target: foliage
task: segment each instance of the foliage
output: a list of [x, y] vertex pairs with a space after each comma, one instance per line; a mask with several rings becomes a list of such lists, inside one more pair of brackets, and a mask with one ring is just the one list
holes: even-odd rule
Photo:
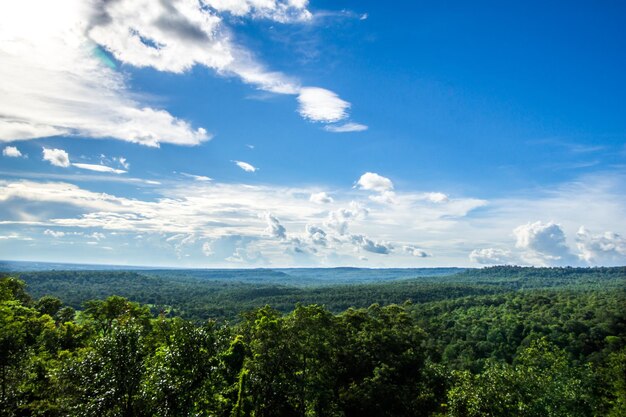
[[[135, 301], [113, 294], [72, 307], [65, 305], [68, 276], [63, 273], [40, 273], [40, 288], [57, 285], [64, 291], [30, 297], [23, 282], [13, 277], [0, 278], [0, 416], [257, 416], [626, 416], [626, 297], [623, 269], [560, 270], [506, 268], [464, 272], [429, 282], [433, 277], [379, 284], [309, 288], [208, 282], [198, 287], [199, 296], [192, 296], [192, 280], [170, 286], [162, 306], [139, 304], [138, 299], [169, 282], [163, 277], [149, 277], [122, 271], [116, 279], [137, 279], [119, 291], [133, 290]], [[237, 323], [201, 320], [203, 308], [223, 301], [229, 310], [221, 319], [242, 313]], [[76, 292], [83, 283], [87, 294], [103, 276], [74, 272]], [[185, 310], [193, 321], [176, 316]], [[270, 299], [278, 305], [256, 306]], [[549, 283], [552, 272], [556, 284]]]

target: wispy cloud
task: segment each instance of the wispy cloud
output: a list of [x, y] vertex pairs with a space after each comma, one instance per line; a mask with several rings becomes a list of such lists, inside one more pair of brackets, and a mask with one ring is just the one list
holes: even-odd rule
[[323, 128], [329, 132], [338, 133], [359, 132], [367, 130], [368, 126], [363, 124], [350, 122], [351, 123], [347, 123], [338, 125], [328, 125]]
[[211, 181], [213, 179], [207, 176], [190, 174], [184, 172], [180, 172], [180, 176], [181, 175], [184, 177], [190, 178], [195, 180], [196, 181], [204, 182]]
[[257, 60], [253, 53], [234, 41], [235, 35], [225, 22], [221, 13], [256, 19], [267, 19], [283, 23], [307, 22], [311, 17], [306, 1], [276, 1], [270, 2], [242, 1], [208, 1], [201, 4], [191, 0], [172, 2], [155, 2], [147, 0], [121, 0], [114, 2], [87, 2], [73, 0], [57, 3], [24, 0], [16, 4], [0, 3], [0, 86], [4, 98], [0, 105], [0, 140], [7, 141], [61, 135], [75, 135], [100, 138], [111, 137], [150, 146], [166, 143], [181, 145], [196, 145], [212, 137], [202, 126], [197, 128], [162, 109], [155, 109], [139, 101], [128, 90], [127, 80], [108, 57], [108, 52], [119, 62], [137, 67], [150, 67], [159, 71], [181, 73], [198, 64], [212, 69], [222, 76], [234, 76], [259, 89], [273, 93], [297, 95], [301, 114], [311, 121], [335, 122], [346, 117], [350, 104], [329, 90], [313, 87], [302, 87], [297, 79], [269, 69]]
[[76, 163], [72, 163], [72, 166], [82, 169], [87, 170], [104, 173], [124, 174], [128, 171], [113, 168], [108, 166], [95, 164]]
[[235, 163], [238, 167], [247, 172], [255, 172], [259, 169], [246, 162], [236, 160], [232, 162]]
[[210, 138], [204, 129], [192, 129], [188, 123], [174, 117], [165, 111], [148, 107], [130, 98], [123, 75], [103, 63], [97, 47], [86, 34], [100, 6], [95, 3], [72, 0], [57, 4], [28, 0], [13, 4], [1, 3], [0, 8], [0, 58], [4, 64], [0, 68], [0, 86], [4, 98], [0, 103], [0, 140], [26, 139], [64, 134], [92, 137], [111, 137], [152, 146], [164, 142], [192, 145]]
[[[307, 256], [307, 263], [324, 265], [353, 264], [365, 252], [376, 254], [370, 259], [378, 266], [395, 266], [485, 263], [518, 263], [539, 265], [586, 264], [616, 264], [625, 262], [622, 219], [626, 217], [626, 198], [622, 194], [624, 179], [614, 173], [601, 177], [585, 177], [558, 187], [514, 198], [486, 200], [447, 194], [445, 203], [434, 203], [427, 198], [430, 192], [394, 189], [394, 204], [383, 205], [373, 202], [368, 195], [350, 188], [333, 189], [333, 200], [321, 205], [310, 198], [312, 194], [324, 193], [321, 187], [299, 188], [206, 182], [180, 178], [161, 187], [155, 186], [150, 191], [151, 198], [129, 198], [63, 182], [29, 181], [0, 181], [0, 204], [5, 212], [1, 227], [39, 227], [66, 233], [70, 231], [109, 232], [143, 235], [142, 244], [160, 247], [166, 238], [180, 234], [178, 250], [182, 254], [204, 256], [202, 246], [210, 241], [211, 260], [227, 263], [231, 261], [289, 264], [294, 256]], [[255, 242], [225, 249], [229, 236], [239, 236], [238, 241]], [[389, 189], [390, 183], [380, 180], [371, 182], [372, 191]]]

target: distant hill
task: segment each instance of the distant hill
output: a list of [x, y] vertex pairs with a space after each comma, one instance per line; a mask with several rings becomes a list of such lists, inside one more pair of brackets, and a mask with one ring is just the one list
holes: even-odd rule
[[27, 283], [29, 292], [36, 298], [46, 295], [58, 297], [72, 307], [80, 309], [85, 301], [119, 295], [141, 303], [148, 304], [156, 311], [167, 311], [193, 320], [204, 320], [208, 318], [236, 320], [240, 313], [265, 305], [270, 305], [282, 311], [291, 311], [296, 304], [323, 304], [332, 311], [337, 312], [353, 307], [366, 307], [373, 303], [384, 305], [405, 302], [420, 303], [471, 296], [497, 294], [534, 290], [578, 291], [599, 290], [626, 290], [626, 268], [547, 268], [494, 267], [468, 270], [453, 268], [409, 269], [313, 268], [309, 269], [173, 270], [57, 270], [6, 272], [17, 275]]

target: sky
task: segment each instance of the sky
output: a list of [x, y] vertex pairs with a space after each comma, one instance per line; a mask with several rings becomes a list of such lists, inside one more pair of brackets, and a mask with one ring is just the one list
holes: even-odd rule
[[483, 266], [499, 264], [546, 266], [626, 265], [626, 5], [622, 2], [484, 2], [412, 2], [283, 0], [7, 0], [0, 7], [0, 259], [126, 265], [221, 268], [342, 266], [386, 267]]

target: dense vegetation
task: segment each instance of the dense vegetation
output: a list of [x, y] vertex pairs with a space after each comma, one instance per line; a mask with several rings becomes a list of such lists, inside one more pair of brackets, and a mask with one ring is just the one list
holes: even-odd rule
[[[35, 297], [28, 295], [24, 281], [9, 276], [0, 279], [0, 416], [520, 416], [626, 416], [626, 269], [534, 269], [507, 267], [379, 284], [308, 288], [154, 276], [128, 272], [55, 272], [22, 275]], [[200, 320], [203, 303], [189, 315], [191, 322], [177, 316], [176, 312], [190, 312], [194, 302], [209, 303], [222, 299], [242, 315], [236, 323]], [[135, 300], [163, 296], [148, 305], [109, 295], [106, 273], [117, 292]], [[283, 312], [268, 306], [247, 309], [265, 301], [280, 301]], [[185, 300], [199, 281], [198, 298]], [[98, 295], [91, 300], [68, 306], [89, 295]], [[296, 299], [317, 304], [293, 306]]]
[[[151, 306], [154, 313], [162, 311], [198, 322], [210, 319], [236, 321], [240, 319], [239, 313], [268, 305], [282, 312], [290, 312], [296, 303], [325, 305], [331, 312], [338, 313], [350, 307], [366, 307], [374, 303], [384, 305], [408, 301], [419, 303], [477, 295], [496, 294], [519, 290], [544, 289], [604, 290], [624, 288], [626, 280], [626, 268], [541, 268], [495, 267], [481, 270], [468, 270], [456, 274], [456, 269], [414, 270], [369, 270], [356, 268], [288, 270], [194, 270], [114, 271], [55, 271], [21, 272], [18, 276], [27, 283], [30, 292], [35, 299], [45, 295], [55, 296], [71, 307], [79, 310], [87, 300], [105, 298], [112, 295], [120, 295], [130, 300]], [[384, 277], [386, 282], [362, 284], [371, 281], [376, 272]], [[315, 272], [319, 278], [312, 277]]]

